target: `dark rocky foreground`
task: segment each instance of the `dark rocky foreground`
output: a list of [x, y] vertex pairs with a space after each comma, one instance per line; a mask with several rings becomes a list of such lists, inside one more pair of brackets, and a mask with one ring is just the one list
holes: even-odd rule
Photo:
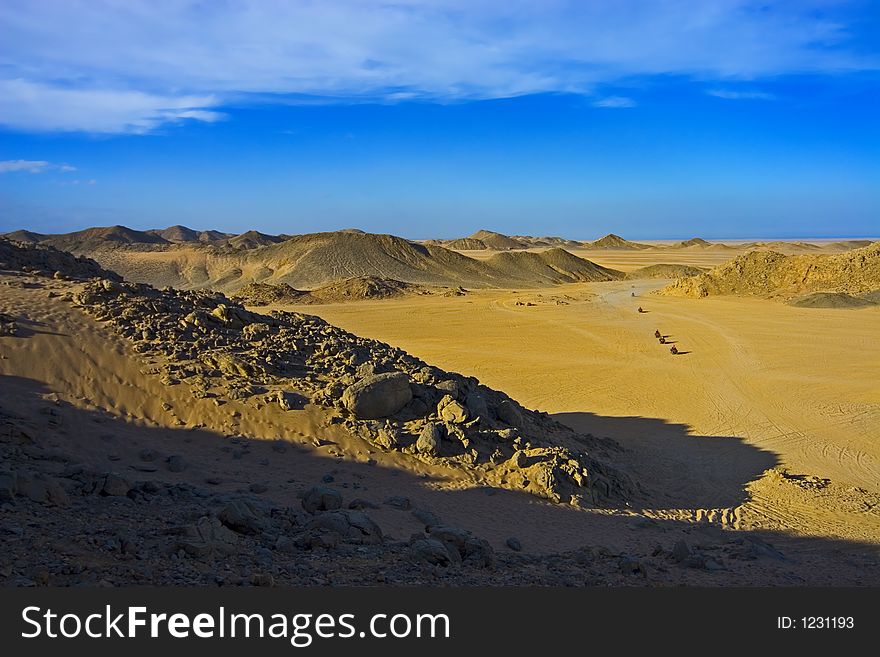
[[[657, 533], [657, 546], [644, 553], [622, 553], [597, 544], [557, 555], [527, 554], [514, 536], [500, 551], [469, 531], [447, 525], [427, 509], [412, 508], [407, 497], [371, 500], [322, 482], [305, 490], [296, 506], [280, 506], [257, 485], [241, 491], [219, 491], [208, 482], [187, 483], [185, 459], [142, 451], [138, 474], [125, 474], [87, 469], [57, 447], [42, 444], [62, 415], [48, 409], [43, 429], [3, 412], [0, 418], [0, 519], [0, 534], [4, 547], [0, 561], [0, 582], [7, 586], [231, 585], [235, 586], [416, 585], [444, 586], [511, 585], [576, 586], [754, 583], [798, 584], [786, 555], [762, 540], [701, 533], [689, 542], [665, 535], [653, 521], [642, 519], [631, 530]], [[369, 513], [380, 505], [414, 517], [424, 529], [407, 537], [387, 537]], [[174, 484], [151, 474], [160, 470], [181, 473], [181, 480]], [[284, 442], [274, 448], [286, 450]]]

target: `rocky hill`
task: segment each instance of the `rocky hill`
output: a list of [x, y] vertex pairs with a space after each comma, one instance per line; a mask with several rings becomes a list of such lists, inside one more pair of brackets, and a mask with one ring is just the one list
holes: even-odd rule
[[40, 242], [52, 247], [77, 254], [86, 254], [93, 251], [125, 245], [141, 244], [150, 245], [167, 245], [169, 241], [157, 235], [117, 225], [110, 227], [97, 227], [60, 235], [49, 235]]
[[643, 279], [668, 279], [688, 277], [699, 275], [705, 271], [704, 269], [692, 266], [677, 264], [656, 264], [636, 269], [626, 273], [626, 279], [634, 280]]
[[80, 280], [95, 278], [104, 278], [116, 281], [122, 280], [116, 273], [108, 271], [99, 266], [95, 261], [85, 257], [73, 255], [46, 245], [23, 242], [16, 242], [0, 237], [0, 271], [26, 272], [41, 276], [52, 276], [58, 278]]
[[485, 250], [489, 248], [482, 240], [471, 238], [461, 238], [437, 244], [446, 248], [456, 250]]
[[255, 230], [251, 230], [238, 235], [230, 237], [222, 242], [226, 245], [233, 248], [250, 249], [279, 243], [285, 241], [283, 237], [265, 234]]
[[385, 344], [355, 336], [312, 316], [295, 313], [255, 314], [219, 294], [155, 289], [148, 286], [103, 280], [92, 283], [70, 298], [72, 303], [132, 342], [138, 353], [163, 362], [155, 371], [170, 384], [182, 381], [225, 398], [252, 399], [258, 404], [269, 398], [283, 407], [294, 405], [298, 396], [338, 414], [345, 428], [383, 450], [397, 450], [428, 463], [441, 462], [494, 485], [525, 491], [557, 502], [601, 505], [607, 500], [627, 499], [636, 493], [632, 483], [612, 467], [591, 455], [590, 450], [603, 450], [601, 443], [593, 443], [543, 414], [527, 410], [502, 393], [490, 389], [471, 378], [441, 370]]
[[649, 245], [633, 242], [625, 239], [613, 233], [605, 236], [593, 242], [584, 243], [584, 248], [591, 249], [626, 250], [639, 250], [651, 248]]
[[501, 251], [522, 249], [527, 248], [527, 245], [515, 239], [503, 234], [497, 232], [485, 230], [479, 230], [466, 239], [477, 240], [483, 243], [486, 248]]
[[215, 230], [199, 231], [180, 225], [176, 225], [163, 229], [153, 229], [144, 232], [155, 235], [167, 241], [176, 243], [189, 242], [216, 242], [230, 238], [232, 236]]
[[809, 292], [829, 292], [862, 293], [880, 289], [880, 243], [866, 247], [837, 254], [786, 255], [772, 251], [751, 251], [719, 266], [708, 272], [694, 277], [681, 279], [661, 290], [659, 294], [693, 297], [716, 295], [792, 296]]
[[487, 265], [511, 280], [520, 279], [538, 285], [618, 280], [624, 277], [622, 272], [600, 266], [590, 261], [578, 257], [560, 248], [555, 248], [540, 252], [508, 252], [496, 254], [485, 261]]
[[838, 292], [816, 292], [792, 298], [788, 302], [791, 306], [802, 308], [817, 308], [834, 309], [865, 308], [880, 305], [880, 291], [854, 295]]
[[519, 252], [498, 254], [485, 260], [478, 260], [449, 249], [431, 244], [418, 244], [395, 236], [364, 233], [334, 232], [294, 236], [279, 243], [252, 249], [243, 249], [206, 245], [168, 245], [155, 248], [145, 244], [130, 248], [104, 248], [89, 251], [89, 255], [106, 267], [118, 272], [128, 280], [181, 288], [210, 288], [232, 293], [251, 283], [286, 284], [298, 290], [313, 290], [344, 279], [372, 277], [426, 286], [481, 288], [492, 287], [534, 287], [554, 282], [569, 282], [583, 280], [611, 280], [620, 275], [559, 249], [538, 253]]
[[369, 276], [344, 279], [310, 291], [296, 289], [284, 283], [278, 284], [253, 283], [240, 288], [232, 298], [248, 306], [264, 306], [276, 304], [319, 304], [394, 298], [412, 295], [423, 295], [440, 294], [449, 296], [466, 294], [462, 288], [443, 288], [417, 285], [400, 281]]

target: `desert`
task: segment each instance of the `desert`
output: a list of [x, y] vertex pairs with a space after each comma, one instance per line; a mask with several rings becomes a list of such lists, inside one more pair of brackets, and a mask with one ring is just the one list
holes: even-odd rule
[[638, 243], [613, 235], [595, 240], [517, 237], [485, 230], [462, 239], [421, 242], [358, 231], [274, 236], [172, 228], [138, 231], [118, 226], [59, 235], [13, 232], [0, 239], [0, 400], [4, 553], [1, 575], [6, 585], [481, 585], [645, 586], [876, 585], [880, 582], [880, 390], [877, 386], [880, 271], [880, 244], [871, 242], [711, 243], [703, 239]]

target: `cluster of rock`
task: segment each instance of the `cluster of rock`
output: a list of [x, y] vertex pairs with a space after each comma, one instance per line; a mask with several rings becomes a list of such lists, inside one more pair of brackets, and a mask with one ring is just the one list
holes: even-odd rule
[[[253, 492], [215, 492], [183, 477], [178, 483], [160, 479], [135, 480], [129, 475], [86, 468], [65, 452], [43, 445], [44, 430], [27, 429], [27, 423], [0, 410], [0, 508], [4, 549], [0, 565], [0, 581], [17, 586], [80, 584], [91, 581], [90, 574], [105, 576], [107, 583], [200, 584], [327, 584], [320, 576], [338, 572], [358, 583], [377, 583], [375, 568], [380, 565], [406, 581], [426, 568], [485, 569], [495, 565], [494, 551], [488, 543], [461, 529], [443, 525], [430, 513], [413, 509], [413, 515], [432, 523], [406, 540], [389, 539], [363, 509], [378, 506], [361, 499], [351, 500], [346, 507], [338, 489], [315, 486], [302, 492], [299, 507], [282, 506]], [[347, 565], [324, 570], [319, 564], [333, 564], [339, 558]], [[168, 472], [179, 471], [169, 463]]]
[[104, 269], [93, 260], [82, 256], [78, 257], [47, 245], [32, 243], [16, 242], [0, 237], [0, 271], [5, 270], [30, 273], [35, 275], [84, 280], [95, 278], [103, 278], [116, 281], [123, 280], [116, 274]]
[[[88, 467], [66, 451], [69, 441], [57, 432], [74, 408], [53, 405], [45, 409], [41, 426], [5, 411], [0, 397], [0, 535], [0, 586], [232, 585], [237, 586], [417, 585], [494, 586], [502, 585], [591, 586], [711, 584], [827, 584], [836, 577], [808, 561], [798, 570], [810, 580], [788, 572], [799, 562], [755, 536], [736, 537], [706, 526], [687, 540], [650, 520], [627, 521], [634, 533], [645, 532], [657, 538], [656, 547], [623, 551], [595, 544], [556, 554], [525, 554], [518, 539], [509, 538], [505, 549], [494, 550], [486, 541], [468, 531], [448, 524], [429, 511], [411, 507], [408, 498], [388, 498], [383, 504], [415, 518], [422, 528], [408, 537], [393, 537], [384, 532], [367, 512], [380, 506], [363, 498], [346, 499], [340, 490], [323, 485], [304, 488], [295, 504], [281, 504], [253, 490], [220, 490], [214, 485], [205, 486], [171, 464], [161, 473]], [[876, 559], [856, 553], [849, 557], [860, 584], [876, 580]]]
[[264, 306], [276, 304], [322, 304], [364, 300], [389, 299], [412, 295], [462, 296], [467, 292], [461, 287], [428, 286], [375, 276], [362, 276], [341, 279], [309, 291], [298, 290], [286, 283], [251, 283], [240, 288], [232, 296], [233, 300], [249, 306]]
[[17, 321], [15, 317], [4, 313], [0, 313], [0, 336], [13, 336], [17, 334], [18, 330]]
[[165, 363], [152, 369], [166, 384], [189, 383], [196, 395], [214, 394], [261, 404], [276, 403], [286, 409], [297, 408], [297, 398], [326, 408], [332, 419], [378, 448], [403, 452], [423, 461], [460, 468], [481, 483], [528, 492], [555, 501], [589, 506], [629, 501], [638, 492], [629, 478], [603, 461], [618, 447], [611, 442], [575, 433], [543, 413], [527, 410], [506, 395], [480, 384], [476, 379], [435, 368], [395, 347], [347, 333], [314, 316], [278, 311], [265, 315], [251, 312], [220, 294], [201, 291], [157, 290], [147, 285], [101, 280], [88, 283], [69, 300], [132, 341], [137, 352], [161, 358]]

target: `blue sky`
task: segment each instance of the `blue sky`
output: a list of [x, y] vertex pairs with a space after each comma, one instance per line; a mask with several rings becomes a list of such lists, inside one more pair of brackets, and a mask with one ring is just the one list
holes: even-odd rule
[[194, 2], [3, 0], [0, 14], [0, 228], [58, 232], [119, 223], [142, 229], [182, 223], [195, 228], [296, 233], [354, 227], [415, 238], [460, 236], [485, 227], [505, 232], [592, 238], [611, 231], [633, 238], [879, 236], [880, 228], [880, 14], [876, 3], [821, 0], [757, 3], [744, 0], [575, 2], [460, 1]]

